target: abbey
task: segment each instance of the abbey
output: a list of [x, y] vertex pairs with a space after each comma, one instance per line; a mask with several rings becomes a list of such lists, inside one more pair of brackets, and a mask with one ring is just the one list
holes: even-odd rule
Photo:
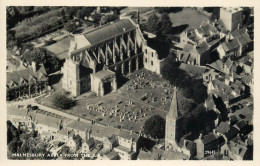
[[[94, 29], [84, 34], [74, 35], [74, 40], [71, 41], [69, 50], [69, 54], [62, 68], [63, 77], [62, 78], [62, 88], [70, 92], [74, 97], [90, 90], [94, 90], [99, 96], [102, 96], [117, 89], [116, 80], [116, 75], [120, 74], [123, 75], [130, 73], [143, 67], [143, 48], [146, 42], [138, 26], [133, 20], [126, 18]], [[109, 72], [109, 76], [105, 74]]]

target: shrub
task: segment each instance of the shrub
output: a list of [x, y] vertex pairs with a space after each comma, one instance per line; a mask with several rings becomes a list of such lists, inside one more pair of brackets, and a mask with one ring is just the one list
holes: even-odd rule
[[148, 135], [154, 138], [164, 138], [165, 134], [165, 119], [164, 119], [159, 115], [156, 115], [152, 116], [145, 122], [144, 127], [144, 132]]

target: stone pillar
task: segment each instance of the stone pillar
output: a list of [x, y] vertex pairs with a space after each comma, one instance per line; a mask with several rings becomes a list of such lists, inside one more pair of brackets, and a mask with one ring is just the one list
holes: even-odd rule
[[129, 73], [133, 72], [132, 71], [132, 60], [129, 60]]
[[139, 57], [137, 55], [136, 62], [136, 70], [139, 70]]
[[122, 74], [125, 75], [125, 65], [126, 64], [122, 63], [121, 70], [122, 70]]
[[102, 80], [101, 79], [100, 86], [100, 96], [104, 96], [104, 84]]
[[113, 91], [114, 93], [117, 89], [117, 82], [116, 75], [113, 80]]

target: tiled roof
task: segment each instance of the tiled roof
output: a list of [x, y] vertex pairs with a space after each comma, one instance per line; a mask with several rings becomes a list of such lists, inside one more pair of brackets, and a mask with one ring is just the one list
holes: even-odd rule
[[227, 137], [228, 141], [229, 140], [233, 138], [237, 135], [238, 132], [239, 134], [239, 130], [236, 128], [232, 126], [230, 126], [230, 130], [228, 131], [229, 132], [224, 135]]
[[118, 157], [118, 153], [113, 150], [108, 153], [104, 155], [109, 159], [114, 159]]
[[131, 30], [135, 28], [135, 26], [131, 21], [127, 19], [122, 19], [124, 20], [119, 20], [111, 24], [107, 24], [86, 33], [84, 35], [86, 38], [91, 44], [91, 45], [101, 43], [101, 42], [117, 36], [127, 31]]
[[247, 124], [244, 120], [242, 120], [240, 121], [233, 126], [236, 127], [240, 130], [244, 128]]
[[143, 150], [140, 150], [138, 157], [138, 159], [143, 160], [153, 160], [153, 156], [152, 156], [151, 152], [147, 152]]
[[225, 65], [226, 65], [228, 69], [232, 66], [233, 62], [228, 58], [225, 63]]

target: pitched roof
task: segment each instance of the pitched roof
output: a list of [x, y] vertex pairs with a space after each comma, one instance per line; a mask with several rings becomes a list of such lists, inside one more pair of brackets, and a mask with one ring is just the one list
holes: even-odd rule
[[106, 157], [111, 160], [112, 159], [114, 159], [118, 157], [118, 153], [113, 150], [108, 153], [104, 155], [106, 156]]
[[147, 152], [143, 150], [140, 150], [139, 154], [137, 158], [141, 160], [153, 160], [153, 157], [151, 152], [149, 151]]
[[61, 119], [50, 116], [44, 114], [38, 113], [36, 113], [34, 122], [38, 122], [36, 123], [40, 124], [50, 127], [54, 128], [59, 129], [59, 124], [60, 126]]
[[243, 46], [251, 42], [252, 41], [249, 36], [248, 34], [244, 34], [240, 36], [237, 38], [237, 39], [241, 46], [242, 45]]
[[204, 41], [196, 47], [197, 50], [200, 55], [201, 55], [206, 52], [209, 48], [208, 44], [206, 44], [208, 43]]
[[240, 44], [238, 40], [239, 39], [233, 39], [232, 41], [223, 43], [222, 44], [224, 51], [227, 52], [234, 49], [239, 47], [240, 45]]
[[205, 136], [204, 136], [202, 140], [203, 144], [207, 144], [212, 142], [218, 139], [218, 136], [216, 134], [212, 133], [209, 134]]
[[119, 20], [111, 24], [106, 24], [100, 27], [86, 33], [84, 35], [86, 38], [91, 44], [91, 45], [100, 43], [107, 40], [117, 36], [121, 34], [126, 32], [127, 31], [135, 29], [135, 25], [128, 19], [122, 19], [124, 20]]
[[234, 37], [232, 38], [235, 38], [247, 32], [247, 30], [244, 26], [244, 28], [234, 30], [232, 33], [231, 31], [231, 35]]
[[197, 75], [201, 75], [203, 73], [207, 70], [207, 68], [203, 66], [197, 66], [191, 65], [184, 63], [182, 63], [179, 68], [194, 76]]
[[93, 137], [92, 137], [86, 141], [86, 144], [89, 146], [93, 146], [95, 143], [95, 141]]
[[11, 82], [15, 83], [17, 85], [21, 85], [22, 82], [19, 80], [22, 78], [28, 82], [33, 78], [34, 79], [40, 81], [45, 81], [47, 80], [47, 76], [46, 71], [43, 65], [41, 65], [40, 69], [35, 72], [34, 72], [32, 67], [29, 67], [23, 70], [12, 72], [7, 72], [7, 77], [6, 82], [8, 86], [9, 87], [10, 87], [9, 84]]
[[119, 134], [118, 135], [118, 136], [128, 140], [131, 140], [131, 138], [133, 142], [137, 142], [137, 140], [138, 140], [140, 136], [138, 134], [131, 132], [133, 131], [129, 131], [122, 129], [121, 129]]
[[176, 151], [173, 151], [165, 150], [162, 156], [162, 159], [167, 160], [188, 160], [189, 158], [189, 156], [180, 152]]
[[74, 120], [66, 124], [66, 127], [72, 129], [81, 131], [85, 132], [86, 130], [90, 130], [91, 126], [91, 124], [83, 121], [78, 121]]
[[228, 132], [230, 130], [230, 126], [228, 121], [224, 122], [222, 122], [218, 125], [220, 126], [217, 126], [216, 131], [217, 129], [217, 132], [224, 134]]

